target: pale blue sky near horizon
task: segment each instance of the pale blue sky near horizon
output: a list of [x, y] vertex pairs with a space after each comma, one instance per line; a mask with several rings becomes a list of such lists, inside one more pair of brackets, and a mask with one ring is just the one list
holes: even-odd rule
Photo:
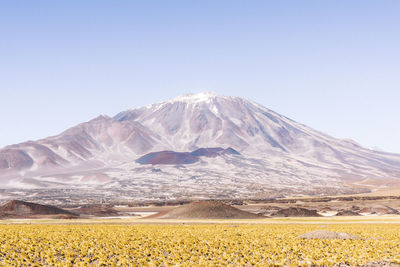
[[47, 137], [102, 114], [112, 116], [123, 110], [166, 100], [187, 93], [210, 91], [220, 94], [246, 97], [299, 122], [338, 138], [350, 138], [367, 147], [378, 147], [386, 151], [400, 153], [400, 1], [341, 0], [333, 1], [226, 1], [43, 1], [0, 1], [0, 146]]

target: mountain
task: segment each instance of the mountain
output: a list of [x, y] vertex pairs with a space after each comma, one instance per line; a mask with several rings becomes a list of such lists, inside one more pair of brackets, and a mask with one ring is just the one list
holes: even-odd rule
[[267, 218], [267, 217], [260, 215], [241, 210], [226, 204], [216, 201], [197, 201], [165, 211], [160, 212], [143, 218], [146, 219], [258, 219]]
[[[367, 149], [350, 140], [336, 139], [290, 119], [247, 99], [236, 97], [221, 96], [207, 92], [202, 94], [186, 95], [167, 101], [124, 111], [113, 117], [103, 115], [69, 129], [59, 135], [35, 141], [29, 141], [19, 144], [7, 146], [0, 150], [0, 190], [3, 197], [14, 196], [18, 190], [24, 190], [26, 197], [40, 194], [58, 198], [79, 199], [83, 193], [107, 199], [168, 199], [201, 197], [228, 198], [259, 198], [306, 194], [329, 194], [366, 192], [377, 188], [400, 185], [400, 155]], [[142, 160], [155, 157], [163, 160], [143, 165]], [[235, 153], [219, 153], [214, 150], [225, 149]], [[166, 161], [170, 164], [160, 164]]]

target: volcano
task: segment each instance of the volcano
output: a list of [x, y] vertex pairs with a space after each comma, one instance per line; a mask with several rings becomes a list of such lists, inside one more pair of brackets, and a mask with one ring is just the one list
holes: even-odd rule
[[[222, 96], [207, 92], [198, 94], [185, 95], [163, 102], [124, 111], [112, 117], [104, 115], [71, 128], [58, 135], [39, 140], [7, 146], [0, 150], [0, 190], [24, 190], [29, 194], [45, 188], [40, 194], [67, 198], [74, 194], [78, 197], [84, 192], [95, 192], [100, 196], [117, 195], [124, 198], [137, 199], [222, 198], [267, 198], [280, 196], [338, 194], [366, 192], [382, 187], [400, 186], [400, 155], [371, 150], [362, 147], [353, 141], [334, 138], [281, 115], [253, 101], [238, 97]], [[87, 179], [87, 177], [102, 177], [102, 179]], [[231, 153], [220, 153], [227, 150]]]

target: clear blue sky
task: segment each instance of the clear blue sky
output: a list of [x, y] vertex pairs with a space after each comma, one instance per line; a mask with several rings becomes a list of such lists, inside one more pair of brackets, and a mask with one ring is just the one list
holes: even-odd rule
[[368, 147], [376, 146], [388, 151], [400, 152], [400, 1], [337, 0], [333, 1], [221, 1], [32, 1], [0, 1], [0, 146], [56, 134], [74, 125], [102, 114], [113, 115], [123, 110], [165, 100], [186, 93], [209, 90], [221, 94], [247, 97], [295, 120], [339, 138], [351, 138]]

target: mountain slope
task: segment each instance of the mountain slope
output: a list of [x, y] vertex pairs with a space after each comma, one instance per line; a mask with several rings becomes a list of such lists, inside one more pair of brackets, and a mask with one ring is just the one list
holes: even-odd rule
[[[164, 102], [121, 112], [114, 117], [100, 116], [88, 122], [80, 124], [54, 137], [8, 146], [0, 150], [0, 188], [33, 190], [43, 188], [74, 188], [76, 195], [81, 189], [108, 195], [115, 191], [120, 196], [143, 199], [154, 198], [205, 197], [213, 196], [223, 198], [258, 197], [298, 194], [330, 194], [366, 191], [380, 187], [400, 184], [400, 155], [368, 150], [351, 141], [336, 139], [291, 120], [252, 101], [243, 98], [221, 96], [211, 93], [203, 93], [195, 95], [186, 95]], [[147, 154], [159, 151], [173, 151], [174, 153], [162, 155], [169, 162], [176, 162], [168, 157], [180, 155], [193, 156], [182, 152], [196, 150], [200, 160], [191, 160], [184, 165], [157, 165], [145, 166], [135, 161]], [[229, 153], [212, 157], [201, 157], [201, 153], [213, 153], [212, 148], [230, 148], [239, 153]]]
[[0, 150], [0, 176], [15, 177], [31, 176], [56, 173], [67, 171], [71, 169], [77, 170], [84, 170], [107, 166], [108, 165], [117, 164], [123, 160], [128, 160], [146, 152], [157, 145], [159, 141], [157, 136], [137, 122], [120, 122], [109, 117], [105, 116], [100, 116], [90, 121], [80, 124], [67, 130], [59, 135], [36, 141], [30, 141], [15, 145], [8, 146]]

